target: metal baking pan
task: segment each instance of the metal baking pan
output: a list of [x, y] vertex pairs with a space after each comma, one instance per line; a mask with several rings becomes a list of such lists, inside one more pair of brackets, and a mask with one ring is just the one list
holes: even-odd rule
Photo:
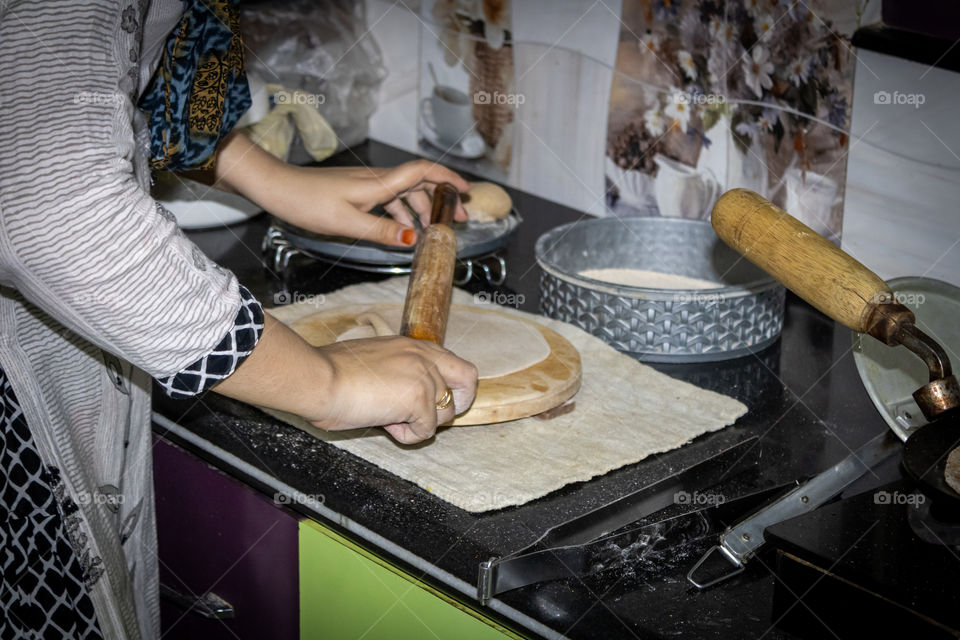
[[[544, 315], [574, 324], [618, 349], [642, 360], [661, 362], [697, 362], [723, 360], [743, 356], [763, 349], [778, 339], [783, 323], [785, 289], [774, 279], [727, 247], [715, 234], [708, 221], [673, 218], [649, 217], [645, 218], [607, 218], [586, 220], [558, 227], [541, 236], [536, 243], [536, 258], [542, 270], [540, 286], [540, 308]], [[581, 271], [604, 268], [641, 269], [716, 281], [721, 285], [714, 289], [658, 289], [619, 285], [580, 276]]]
[[[314, 233], [289, 224], [274, 218], [274, 223], [292, 245], [316, 257], [362, 265], [409, 265], [413, 260], [414, 249], [402, 249], [368, 241]], [[477, 222], [455, 223], [453, 227], [458, 241], [457, 257], [465, 259], [485, 255], [505, 246], [511, 233], [522, 221], [515, 209], [507, 217], [491, 222]]]

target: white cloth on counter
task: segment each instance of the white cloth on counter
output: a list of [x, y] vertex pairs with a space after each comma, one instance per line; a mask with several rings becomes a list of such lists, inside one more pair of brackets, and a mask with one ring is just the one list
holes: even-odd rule
[[[667, 376], [619, 352], [597, 338], [567, 323], [503, 307], [501, 311], [536, 321], [560, 333], [578, 349], [582, 360], [583, 380], [573, 412], [548, 420], [530, 418], [489, 425], [442, 428], [430, 442], [409, 446], [400, 445], [381, 429], [326, 433], [295, 416], [270, 410], [271, 414], [423, 488], [442, 499], [473, 513], [523, 504], [572, 483], [584, 481], [655, 454], [674, 449], [703, 434], [734, 423], [748, 408], [737, 400]], [[312, 313], [344, 306], [404, 301], [408, 278], [396, 278], [378, 283], [364, 283], [268, 312], [287, 324]], [[474, 304], [471, 294], [454, 289], [453, 304]]]

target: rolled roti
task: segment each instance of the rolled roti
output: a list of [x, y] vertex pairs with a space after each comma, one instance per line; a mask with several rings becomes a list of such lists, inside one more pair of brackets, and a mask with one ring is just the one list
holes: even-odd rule
[[[546, 359], [550, 354], [550, 348], [542, 333], [528, 323], [510, 317], [504, 314], [474, 313], [465, 308], [451, 307], [444, 347], [477, 366], [480, 379], [498, 378], [530, 367]], [[361, 325], [348, 330], [338, 336], [337, 343], [346, 340], [398, 334], [402, 311], [399, 307], [378, 313], [371, 312], [363, 313], [356, 318]]]

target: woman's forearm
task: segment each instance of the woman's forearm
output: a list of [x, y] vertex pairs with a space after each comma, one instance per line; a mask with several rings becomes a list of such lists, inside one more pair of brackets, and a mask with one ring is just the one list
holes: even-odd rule
[[213, 186], [225, 191], [239, 194], [269, 211], [276, 209], [274, 201], [278, 193], [282, 193], [292, 166], [278, 159], [262, 149], [241, 133], [232, 133], [223, 140], [218, 148], [217, 158], [213, 174]]
[[[405, 229], [391, 219], [370, 215], [358, 210], [346, 197], [352, 183], [342, 179], [344, 171], [351, 173], [368, 171], [371, 176], [377, 176], [378, 170], [359, 168], [332, 168], [302, 167], [285, 163], [263, 150], [243, 135], [234, 133], [223, 141], [219, 150], [214, 177], [217, 188], [240, 194], [282, 220], [302, 228], [321, 233], [359, 238], [392, 245], [411, 245], [416, 237], [412, 229], [404, 236]], [[371, 199], [364, 208], [372, 208], [377, 202]]]
[[[470, 185], [454, 172], [436, 163], [425, 160], [409, 162], [394, 168], [348, 167], [302, 167], [285, 163], [264, 151], [242, 134], [233, 133], [220, 144], [213, 177], [218, 188], [240, 194], [284, 221], [314, 232], [368, 240], [394, 246], [411, 246], [416, 240], [411, 211], [426, 225], [429, 221], [431, 205], [430, 194], [439, 182], [449, 182], [461, 191], [466, 191]], [[370, 211], [380, 204], [391, 216], [372, 215]], [[455, 220], [466, 220], [466, 213], [458, 202]]]
[[248, 403], [289, 412], [314, 420], [320, 419], [321, 415], [316, 399], [327, 395], [331, 392], [332, 372], [329, 360], [320, 352], [283, 324], [268, 314], [264, 314], [264, 329], [257, 345], [235, 372], [214, 387], [216, 392]]
[[[473, 404], [478, 373], [474, 365], [431, 343], [398, 337], [346, 341], [319, 348], [313, 347], [280, 322], [266, 314], [263, 334], [253, 351], [234, 373], [213, 388], [216, 392], [248, 403], [294, 413], [323, 429], [334, 430], [383, 425], [401, 443], [415, 443], [431, 437], [439, 424], [447, 422]], [[453, 405], [441, 409], [436, 405], [449, 388], [453, 395]]]

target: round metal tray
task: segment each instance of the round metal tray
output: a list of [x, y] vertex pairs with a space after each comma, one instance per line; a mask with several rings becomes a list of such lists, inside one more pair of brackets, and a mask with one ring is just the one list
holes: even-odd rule
[[[871, 337], [852, 331], [854, 359], [859, 373], [868, 394], [885, 421], [900, 438], [905, 440], [913, 430], [928, 423], [912, 396], [913, 391], [929, 382], [929, 369], [920, 358], [902, 346], [890, 347]], [[922, 277], [900, 277], [887, 281], [897, 301], [914, 311], [917, 321], [917, 327], [937, 341], [946, 352], [955, 371], [960, 361], [960, 324], [957, 320], [960, 315], [960, 288], [938, 280]]]
[[[412, 262], [414, 251], [362, 240], [313, 233], [274, 218], [274, 224], [293, 246], [319, 257], [361, 265], [408, 265]], [[458, 258], [470, 258], [485, 255], [505, 246], [511, 232], [523, 221], [514, 209], [508, 216], [496, 221], [479, 223], [475, 222], [455, 223], [453, 227], [458, 241]]]
[[[572, 223], [554, 229], [541, 236], [536, 243], [536, 258], [542, 269], [539, 304], [544, 315], [572, 323], [626, 353], [643, 360], [663, 362], [695, 362], [731, 359], [761, 350], [775, 341], [782, 330], [785, 290], [777, 281], [726, 246], [715, 234], [708, 221], [651, 217], [647, 218], [603, 218]], [[715, 281], [723, 285], [713, 289], [658, 289], [618, 285], [578, 275], [584, 270], [605, 268], [642, 269]]]

